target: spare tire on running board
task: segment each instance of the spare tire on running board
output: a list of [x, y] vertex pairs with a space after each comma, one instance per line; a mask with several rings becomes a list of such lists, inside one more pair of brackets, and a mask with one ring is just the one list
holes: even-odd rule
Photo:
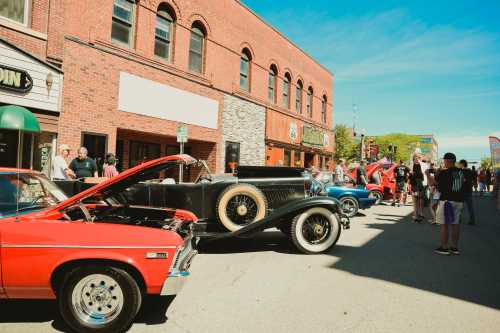
[[245, 226], [262, 219], [266, 216], [268, 205], [266, 197], [255, 185], [241, 183], [229, 186], [221, 193], [217, 201], [216, 208], [217, 217], [223, 226], [230, 231], [235, 231]]

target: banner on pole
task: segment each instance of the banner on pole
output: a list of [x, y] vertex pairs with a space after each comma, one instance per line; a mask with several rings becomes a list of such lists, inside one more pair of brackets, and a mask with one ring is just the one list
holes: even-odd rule
[[499, 169], [500, 169], [500, 140], [498, 137], [490, 136], [489, 138], [491, 154], [492, 164], [494, 168]]

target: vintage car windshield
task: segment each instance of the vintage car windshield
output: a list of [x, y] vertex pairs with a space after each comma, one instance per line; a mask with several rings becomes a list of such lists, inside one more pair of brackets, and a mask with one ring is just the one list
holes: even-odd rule
[[66, 195], [54, 184], [41, 174], [31, 173], [0, 173], [0, 218], [10, 216], [17, 214], [23, 214], [55, 205], [67, 199]]

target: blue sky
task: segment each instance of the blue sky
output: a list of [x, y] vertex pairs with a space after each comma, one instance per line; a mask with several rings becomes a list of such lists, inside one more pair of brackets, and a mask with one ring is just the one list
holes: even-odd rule
[[500, 135], [500, 1], [451, 1], [445, 0], [423, 1], [364, 0], [335, 1], [327, 0], [305, 1], [293, 0], [281, 1], [259, 0], [244, 0], [243, 2], [334, 73], [334, 123], [353, 124], [352, 103], [357, 105], [357, 129], [364, 129], [368, 136], [393, 132], [403, 132], [419, 134], [435, 134], [439, 142], [440, 153], [453, 150], [461, 158], [476, 160], [489, 154], [488, 135]]

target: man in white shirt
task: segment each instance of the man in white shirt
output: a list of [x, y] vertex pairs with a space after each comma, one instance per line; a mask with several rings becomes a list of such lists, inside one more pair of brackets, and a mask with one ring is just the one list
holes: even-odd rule
[[335, 169], [335, 178], [334, 182], [337, 183], [343, 183], [345, 182], [344, 165], [344, 160], [340, 159], [337, 164], [336, 168]]
[[52, 164], [52, 180], [67, 180], [75, 177], [74, 172], [68, 168], [68, 163], [67, 165], [66, 159], [69, 155], [70, 150], [68, 145], [64, 144], [59, 146], [59, 155], [55, 156]]

